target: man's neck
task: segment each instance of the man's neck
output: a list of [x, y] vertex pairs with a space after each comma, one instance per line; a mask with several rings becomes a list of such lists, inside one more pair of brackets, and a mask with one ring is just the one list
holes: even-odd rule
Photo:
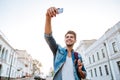
[[68, 57], [71, 57], [71, 53], [73, 49], [72, 47], [67, 47], [68, 55]]

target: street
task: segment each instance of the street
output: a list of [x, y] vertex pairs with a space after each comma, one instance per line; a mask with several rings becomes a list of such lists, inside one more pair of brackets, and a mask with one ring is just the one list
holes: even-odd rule
[[[27, 78], [15, 79], [16, 80], [35, 80], [34, 77], [30, 77], [32, 78]], [[52, 78], [48, 77], [50, 78], [45, 79], [48, 80], [52, 80]]]
[[30, 77], [32, 78], [27, 78], [15, 79], [18, 80], [34, 80], [34, 77]]

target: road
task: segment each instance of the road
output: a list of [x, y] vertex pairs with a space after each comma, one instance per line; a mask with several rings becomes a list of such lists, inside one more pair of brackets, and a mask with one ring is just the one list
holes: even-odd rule
[[[27, 78], [15, 79], [16, 80], [35, 80], [34, 77], [30, 77], [32, 78]], [[52, 80], [52, 78], [48, 77], [50, 78], [46, 78], [46, 80]]]
[[31, 78], [27, 78], [15, 79], [18, 80], [34, 80], [34, 78], [32, 76]]

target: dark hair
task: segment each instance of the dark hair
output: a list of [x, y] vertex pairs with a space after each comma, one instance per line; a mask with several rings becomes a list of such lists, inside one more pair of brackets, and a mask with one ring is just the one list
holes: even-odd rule
[[65, 38], [67, 34], [73, 34], [76, 40], [76, 33], [73, 31], [69, 30], [65, 35]]

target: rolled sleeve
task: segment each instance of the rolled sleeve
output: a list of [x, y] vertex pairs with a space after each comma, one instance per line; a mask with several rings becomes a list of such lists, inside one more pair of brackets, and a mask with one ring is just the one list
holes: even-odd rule
[[45, 39], [50, 48], [54, 55], [55, 54], [56, 54], [57, 49], [58, 45], [57, 45], [55, 40], [52, 35], [52, 33], [48, 34], [44, 34]]
[[48, 34], [44, 33], [44, 36], [47, 37], [52, 37], [52, 33]]

